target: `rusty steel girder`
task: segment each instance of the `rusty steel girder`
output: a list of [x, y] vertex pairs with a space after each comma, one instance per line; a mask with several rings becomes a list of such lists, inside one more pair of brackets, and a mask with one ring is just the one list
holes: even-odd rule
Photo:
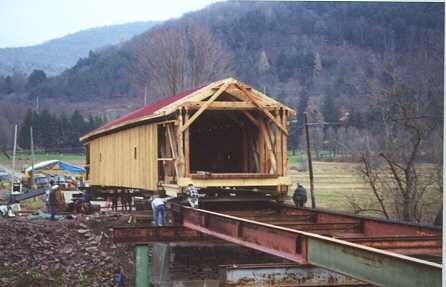
[[139, 226], [117, 226], [113, 227], [113, 243], [124, 243], [147, 244], [159, 242], [193, 241], [205, 240], [209, 240], [209, 237], [199, 232], [180, 226], [150, 226], [143, 225]]
[[[337, 239], [327, 237], [307, 232], [250, 220], [242, 218], [204, 210], [181, 207], [182, 218], [184, 226], [196, 231], [243, 246], [261, 251], [303, 264], [310, 264], [342, 273], [378, 286], [407, 287], [414, 286], [441, 286], [441, 277], [442, 265], [401, 255]], [[342, 216], [328, 214], [318, 215], [319, 223], [333, 221], [335, 216], [338, 223], [351, 221], [353, 217], [337, 218]], [[406, 231], [407, 235], [422, 235], [417, 233], [418, 227], [413, 229], [396, 226], [399, 231]], [[386, 222], [372, 222], [372, 224], [391, 224]], [[292, 211], [296, 213], [307, 211], [298, 209]]]
[[226, 287], [250, 287], [254, 286], [258, 287], [283, 286], [297, 286], [308, 287], [312, 286], [325, 287], [331, 286], [342, 287], [372, 287], [373, 285], [368, 284], [342, 274], [327, 270], [322, 268], [309, 265], [302, 265], [277, 263], [271, 264], [251, 264], [233, 265], [219, 266], [221, 276], [221, 286]]

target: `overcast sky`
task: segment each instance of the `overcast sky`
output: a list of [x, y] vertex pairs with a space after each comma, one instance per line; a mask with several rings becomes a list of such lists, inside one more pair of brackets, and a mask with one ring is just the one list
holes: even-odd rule
[[216, 1], [211, 0], [98, 0], [0, 0], [0, 47], [8, 47], [27, 46], [41, 43], [48, 40], [81, 30], [94, 27], [138, 21], [157, 20], [165, 20], [179, 17], [186, 12], [198, 10]]

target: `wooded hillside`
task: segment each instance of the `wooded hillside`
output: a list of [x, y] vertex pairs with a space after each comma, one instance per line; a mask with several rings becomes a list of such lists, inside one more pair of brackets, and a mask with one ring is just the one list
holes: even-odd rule
[[[292, 2], [231, 2], [218, 3], [200, 11], [191, 13], [150, 30], [119, 46], [114, 46], [99, 52], [93, 52], [59, 76], [47, 78], [35, 85], [26, 86], [27, 80], [25, 76], [16, 75], [0, 78], [0, 101], [15, 101], [20, 98], [34, 105], [38, 96], [44, 108], [64, 110], [74, 106], [86, 115], [105, 112], [109, 119], [143, 104], [144, 90], [146, 84], [150, 102], [169, 95], [169, 91], [188, 88], [201, 83], [218, 79], [229, 74], [298, 109], [298, 121], [293, 123], [291, 128], [290, 147], [295, 148], [300, 140], [303, 110], [309, 112], [311, 121], [319, 122], [324, 133], [314, 131], [314, 135], [323, 145], [328, 133], [341, 138], [358, 138], [362, 129], [373, 129], [377, 132], [382, 131], [383, 116], [381, 96], [387, 92], [395, 90], [412, 95], [414, 100], [429, 104], [418, 111], [424, 116], [428, 116], [434, 124], [441, 125], [443, 112], [443, 5], [439, 3], [314, 3]], [[175, 80], [175, 86], [168, 90], [162, 89], [169, 84], [154, 80], [160, 71], [150, 59], [165, 59], [155, 52], [160, 47], [149, 40], [158, 37], [157, 43], [171, 41], [166, 36], [170, 33], [189, 35], [185, 39], [167, 46], [183, 47], [182, 55], [171, 58], [185, 60], [181, 62], [182, 77]], [[197, 51], [191, 39], [216, 43], [211, 50], [219, 50], [220, 64], [211, 63], [211, 56], [201, 58], [194, 56]], [[194, 80], [186, 78], [192, 74], [198, 62], [203, 67], [219, 67], [219, 73], [214, 74], [208, 73]], [[347, 125], [357, 128], [341, 133], [333, 126]], [[164, 68], [173, 63], [159, 63]], [[196, 32], [193, 27], [198, 26], [202, 31]]]

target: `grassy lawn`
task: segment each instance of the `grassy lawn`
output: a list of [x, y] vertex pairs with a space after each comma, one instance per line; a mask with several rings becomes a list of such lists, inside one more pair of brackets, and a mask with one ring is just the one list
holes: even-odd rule
[[[342, 162], [331, 162], [313, 161], [314, 185], [317, 207], [326, 208], [342, 211], [352, 212], [353, 208], [350, 202], [354, 202], [359, 203], [362, 207], [366, 207], [372, 209], [378, 209], [378, 205], [370, 187], [363, 180], [358, 172], [360, 164], [356, 163]], [[289, 163], [289, 175], [293, 184], [290, 193], [290, 196], [296, 187], [297, 183], [302, 183], [307, 190], [308, 194], [307, 206], [311, 206], [310, 195], [309, 172], [303, 168], [304, 165], [299, 156], [290, 156]], [[424, 197], [423, 203], [423, 221], [431, 223], [442, 201], [441, 194], [433, 189], [428, 189]], [[434, 165], [426, 164], [419, 165], [421, 169], [420, 176], [420, 181], [429, 179], [429, 175]], [[363, 215], [380, 215], [375, 212], [370, 212]]]
[[[354, 163], [332, 162], [325, 162], [315, 161], [313, 163], [314, 185], [317, 207], [327, 208], [344, 211], [349, 211], [352, 209], [347, 199], [355, 198], [362, 201], [370, 199], [370, 190], [369, 185], [365, 184], [357, 172], [358, 164]], [[308, 170], [296, 170], [295, 165], [291, 163], [295, 161], [290, 160], [290, 168], [289, 175], [293, 184], [292, 191], [296, 188], [297, 183], [302, 183], [306, 188], [308, 193], [310, 189], [309, 176]], [[307, 206], [311, 204], [309, 199]]]

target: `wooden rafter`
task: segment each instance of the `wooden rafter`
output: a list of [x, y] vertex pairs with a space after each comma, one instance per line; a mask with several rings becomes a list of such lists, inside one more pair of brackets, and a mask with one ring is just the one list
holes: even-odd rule
[[180, 131], [183, 132], [198, 118], [198, 116], [202, 114], [210, 104], [216, 100], [218, 96], [219, 96], [225, 91], [229, 84], [229, 82], [225, 82], [207, 101], [207, 102], [200, 107], [189, 119], [181, 128]]
[[[209, 110], [251, 110], [256, 109], [256, 105], [250, 102], [242, 102], [221, 101], [217, 102], [214, 102], [210, 104], [207, 108]], [[198, 109], [202, 107], [206, 102], [190, 102], [185, 104], [185, 106], [189, 109]]]
[[267, 116], [269, 118], [275, 123], [277, 127], [279, 127], [284, 134], [288, 135], [288, 132], [286, 128], [278, 121], [276, 119], [271, 113], [271, 112], [260, 104], [256, 98], [249, 93], [250, 92], [246, 90], [246, 88], [241, 85], [237, 83], [236, 82], [237, 88], [238, 86], [246, 96], [256, 105], [258, 109], [264, 112]]

